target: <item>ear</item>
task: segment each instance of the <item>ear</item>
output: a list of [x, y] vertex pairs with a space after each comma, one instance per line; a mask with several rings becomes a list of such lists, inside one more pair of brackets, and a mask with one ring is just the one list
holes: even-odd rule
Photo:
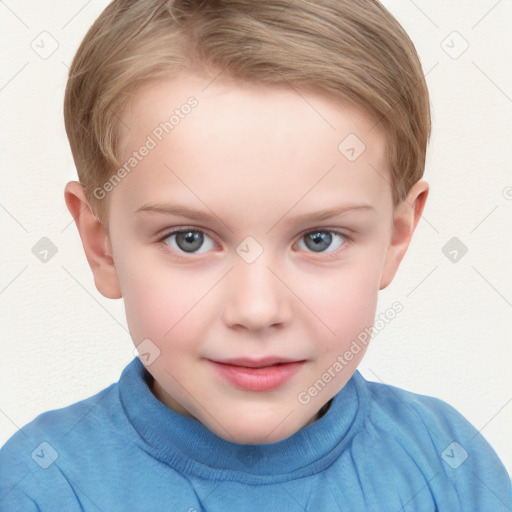
[[386, 288], [392, 281], [407, 250], [413, 234], [424, 209], [429, 190], [428, 182], [419, 179], [411, 189], [407, 197], [400, 204], [395, 207], [391, 238], [387, 253], [380, 284], [380, 290]]
[[78, 229], [87, 260], [92, 270], [96, 287], [101, 294], [108, 298], [117, 299], [122, 297], [117, 275], [112, 256], [111, 242], [106, 229], [93, 212], [86, 198], [83, 185], [76, 181], [72, 181], [66, 184], [64, 193], [66, 205], [74, 220]]

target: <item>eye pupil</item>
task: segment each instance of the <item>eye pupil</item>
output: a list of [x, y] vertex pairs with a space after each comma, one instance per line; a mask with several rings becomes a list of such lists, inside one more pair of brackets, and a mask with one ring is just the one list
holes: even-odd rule
[[176, 233], [176, 243], [181, 250], [188, 252], [193, 252], [200, 248], [203, 243], [203, 234], [197, 232], [191, 231], [184, 232]]
[[[324, 250], [330, 246], [332, 242], [332, 234], [328, 232], [312, 232], [306, 236], [305, 242], [308, 248], [316, 252], [319, 252]], [[308, 245], [311, 241], [312, 245]]]

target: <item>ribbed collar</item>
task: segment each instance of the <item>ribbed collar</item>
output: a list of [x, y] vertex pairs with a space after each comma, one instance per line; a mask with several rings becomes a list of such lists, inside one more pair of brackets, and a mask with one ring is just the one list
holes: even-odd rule
[[206, 478], [217, 478], [257, 484], [284, 481], [302, 477], [316, 473], [329, 466], [347, 447], [365, 419], [368, 407], [369, 397], [365, 379], [357, 370], [339, 393], [334, 396], [326, 413], [316, 421], [304, 427], [286, 439], [272, 444], [245, 445], [229, 442], [216, 435], [198, 421], [178, 413], [166, 406], [153, 395], [150, 388], [153, 378], [137, 356], [123, 371], [119, 381], [120, 400], [129, 421], [145, 442], [141, 444], [143, 450], [182, 473], [194, 474]]

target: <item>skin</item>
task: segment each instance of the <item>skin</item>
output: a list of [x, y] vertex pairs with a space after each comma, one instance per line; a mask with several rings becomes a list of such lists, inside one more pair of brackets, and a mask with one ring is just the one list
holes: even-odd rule
[[[195, 418], [216, 434], [229, 441], [248, 444], [280, 442], [317, 419], [319, 409], [345, 386], [365, 353], [364, 347], [307, 405], [297, 399], [345, 352], [359, 333], [373, 324], [379, 291], [390, 284], [407, 249], [428, 196], [428, 184], [421, 179], [411, 189], [406, 200], [393, 209], [384, 138], [371, 119], [358, 110], [316, 94], [305, 94], [288, 87], [244, 85], [219, 78], [214, 81], [191, 73], [183, 73], [175, 78], [152, 83], [137, 91], [122, 118], [127, 127], [122, 134], [124, 159], [140, 147], [158, 124], [193, 95], [199, 103], [108, 195], [108, 220], [102, 224], [93, 213], [78, 182], [69, 182], [65, 189], [65, 201], [75, 221], [98, 289], [106, 298], [123, 298], [131, 337], [136, 346], [148, 338], [161, 353], [147, 368], [155, 380], [151, 391], [164, 404], [182, 414]], [[217, 373], [208, 360], [242, 357], [259, 358], [271, 355], [306, 361], [299, 372], [278, 389], [264, 392], [248, 391], [234, 387]], [[179, 204], [204, 212], [211, 217], [200, 220], [136, 209], [150, 202]], [[177, 235], [165, 237], [172, 228], [192, 228], [205, 235], [203, 245], [192, 254], [177, 245]], [[352, 163], [337, 148], [347, 134], [357, 134], [367, 149]], [[245, 262], [236, 249], [250, 235], [264, 251], [251, 263]], [[327, 231], [339, 230], [319, 253], [306, 244], [307, 234]], [[349, 210], [327, 219], [315, 220], [310, 216], [325, 209], [364, 204], [370, 208]]]

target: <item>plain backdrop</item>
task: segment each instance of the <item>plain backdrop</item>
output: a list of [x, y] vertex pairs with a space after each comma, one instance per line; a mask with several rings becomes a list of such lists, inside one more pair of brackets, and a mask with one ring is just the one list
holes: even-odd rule
[[[512, 273], [511, 268], [512, 228], [512, 1], [385, 0], [384, 5], [399, 19], [418, 49], [431, 95], [433, 132], [428, 154], [425, 178], [432, 186], [425, 211], [394, 283], [380, 294], [378, 313], [384, 311], [397, 299], [404, 309], [375, 336], [359, 369], [366, 378], [445, 400], [466, 417], [490, 443], [512, 474]], [[93, 395], [119, 379], [122, 369], [134, 356], [121, 300], [107, 300], [97, 291], [75, 226], [65, 205], [63, 191], [66, 181], [78, 179], [64, 130], [62, 106], [68, 66], [87, 29], [108, 3], [104, 0], [54, 2], [48, 0], [0, 1], [2, 66], [0, 70], [1, 144], [0, 228], [1, 244], [0, 303], [1, 327], [0, 358], [0, 445], [25, 424], [44, 411], [60, 408]], [[37, 256], [41, 246], [49, 250], [46, 262]]]

